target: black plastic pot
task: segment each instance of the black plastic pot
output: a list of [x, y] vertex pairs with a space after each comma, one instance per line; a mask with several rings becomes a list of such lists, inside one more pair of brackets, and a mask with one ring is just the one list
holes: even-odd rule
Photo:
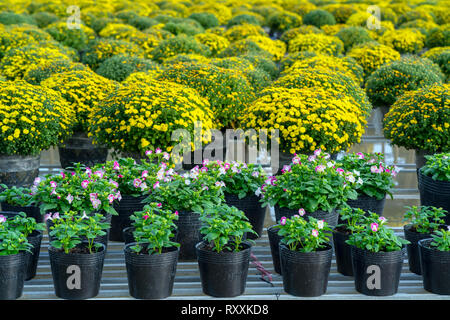
[[[106, 252], [106, 248], [103, 244], [98, 252], [90, 254], [76, 253], [71, 253], [67, 254], [63, 251], [56, 249], [51, 246], [48, 248], [53, 279], [56, 296], [65, 299], [74, 300], [87, 299], [97, 296], [99, 292], [105, 256]], [[79, 286], [76, 286], [77, 273], [79, 276]]]
[[420, 275], [422, 274], [420, 262], [420, 256], [418, 244], [420, 240], [431, 238], [431, 234], [425, 233], [427, 234], [416, 232], [412, 229], [412, 225], [404, 225], [404, 232], [406, 240], [410, 241], [410, 244], [407, 244], [407, 251], [409, 267], [409, 270], [414, 273]]
[[420, 260], [423, 279], [423, 283], [424, 289], [430, 292], [441, 295], [450, 295], [450, 252], [448, 251], [444, 252], [430, 247], [430, 243], [434, 240], [430, 239], [424, 239], [419, 241]]
[[22, 296], [24, 285], [27, 262], [26, 256], [24, 252], [20, 252], [19, 254], [11, 255], [6, 255], [0, 256], [0, 300], [12, 300], [17, 299]]
[[29, 217], [33, 217], [36, 221], [36, 222], [40, 223], [43, 221], [43, 217], [40, 212], [40, 208], [36, 206], [24, 206], [26, 207], [18, 206], [12, 206], [5, 202], [2, 202], [1, 205], [2, 211], [20, 212], [24, 212]]
[[428, 206], [441, 207], [448, 212], [448, 213], [444, 219], [445, 220], [445, 224], [450, 225], [450, 181], [443, 181], [433, 180], [431, 177], [424, 175], [419, 169], [418, 174], [418, 184], [420, 195], [420, 201], [422, 206]]
[[264, 223], [266, 208], [261, 207], [260, 199], [258, 196], [254, 195], [247, 196], [241, 199], [237, 195], [231, 194], [225, 194], [225, 199], [226, 203], [230, 206], [234, 206], [245, 213], [246, 216], [251, 224], [254, 231], [258, 233], [258, 236], [253, 234], [249, 233], [248, 238], [251, 239], [255, 239], [259, 238], [262, 234]]
[[334, 250], [336, 258], [337, 270], [340, 273], [346, 276], [353, 276], [353, 272], [351, 250], [351, 246], [346, 243], [349, 238], [349, 234], [343, 232], [339, 229], [335, 228], [333, 234]]
[[118, 213], [118, 216], [112, 216], [111, 221], [111, 225], [109, 237], [109, 240], [114, 241], [118, 241], [123, 242], [123, 230], [131, 225], [131, 221], [130, 216], [134, 214], [134, 212], [142, 211], [145, 205], [141, 202], [147, 197], [145, 196], [134, 197], [127, 195], [123, 195], [121, 201], [113, 206]]
[[[132, 226], [125, 228], [123, 231], [123, 236], [125, 244], [126, 245], [130, 243], [136, 242], [135, 237], [134, 239], [133, 233], [135, 229], [133, 226]], [[175, 230], [173, 231], [174, 235], [173, 240], [174, 242], [178, 242], [178, 230]]]
[[27, 238], [29, 243], [33, 245], [32, 252], [26, 252], [27, 264], [26, 275], [25, 280], [27, 281], [32, 279], [35, 277], [40, 253], [42, 239], [43, 237], [43, 232], [38, 230], [34, 230]]
[[382, 200], [378, 200], [374, 197], [371, 197], [367, 195], [363, 194], [359, 194], [357, 199], [353, 200], [348, 200], [347, 203], [350, 207], [355, 208], [359, 208], [365, 211], [365, 212], [370, 211], [382, 216], [385, 204], [386, 198], [380, 199]]
[[179, 212], [179, 219], [173, 222], [177, 225], [178, 237], [178, 243], [180, 243], [180, 247], [179, 260], [194, 260], [197, 258], [196, 249], [196, 245], [202, 240], [202, 236], [200, 230], [202, 224], [199, 219], [200, 215], [198, 213], [190, 212]]
[[434, 152], [430, 152], [422, 149], [418, 150], [416, 148], [415, 153], [415, 158], [416, 168], [419, 169], [425, 165], [426, 164], [426, 160], [425, 156], [434, 154]]
[[285, 245], [280, 242], [280, 256], [284, 290], [289, 294], [296, 296], [307, 297], [315, 297], [325, 294], [327, 289], [328, 279], [331, 267], [332, 253], [332, 247], [328, 245], [326, 249], [313, 252], [304, 252], [292, 251]]
[[[370, 296], [390, 296], [396, 294], [398, 290], [399, 282], [406, 248], [404, 246], [401, 250], [389, 252], [378, 252], [376, 253], [361, 249], [354, 246], [351, 246], [353, 268], [355, 284], [355, 289], [362, 294]], [[376, 275], [379, 267], [379, 286], [377, 286]], [[369, 283], [372, 286], [369, 288]]]
[[199, 242], [196, 247], [197, 256], [203, 293], [215, 297], [235, 297], [243, 294], [245, 290], [249, 265], [251, 249], [251, 245], [247, 242], [242, 243], [243, 249], [238, 252], [217, 252], [207, 249], [207, 244], [204, 242]]
[[64, 142], [64, 145], [58, 147], [60, 159], [61, 167], [65, 169], [74, 165], [74, 163], [80, 163], [88, 167], [91, 167], [97, 164], [106, 162], [108, 154], [108, 148], [101, 147], [92, 143], [92, 138], [87, 137], [86, 133], [77, 132], [70, 138]]
[[278, 235], [278, 228], [275, 227], [278, 225], [274, 225], [267, 228], [267, 230], [270, 246], [272, 258], [275, 272], [279, 274], [281, 274], [280, 256], [279, 253], [279, 244], [282, 238], [282, 237]]
[[178, 260], [179, 248], [174, 247], [163, 253], [150, 255], [146, 254], [136, 254], [129, 248], [137, 243], [131, 243], [126, 245], [124, 249], [129, 289], [130, 295], [135, 298], [140, 299], [162, 299], [170, 296], [172, 293], [177, 264]]
[[4, 184], [10, 187], [15, 186], [19, 187], [26, 186], [31, 186], [39, 173], [40, 159], [40, 155], [34, 156], [25, 156], [13, 155], [15, 156], [0, 155], [0, 184]]

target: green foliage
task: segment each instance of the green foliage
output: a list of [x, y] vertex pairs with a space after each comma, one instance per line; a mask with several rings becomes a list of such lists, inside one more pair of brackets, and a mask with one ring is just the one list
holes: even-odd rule
[[79, 63], [74, 63], [70, 61], [66, 60], [52, 60], [41, 64], [31, 67], [33, 68], [28, 69], [23, 78], [26, 81], [34, 85], [39, 85], [43, 81], [47, 79], [56, 73], [71, 71], [87, 70], [89, 68], [83, 64]]
[[420, 169], [421, 173], [425, 175], [433, 178], [433, 180], [442, 181], [450, 181], [450, 153], [441, 153], [437, 154], [425, 156], [426, 162], [424, 166]]
[[302, 26], [302, 17], [294, 13], [289, 12], [285, 11], [276, 11], [268, 17], [267, 25], [271, 28], [271, 32], [279, 32], [281, 33], [287, 30], [298, 27]]
[[[367, 219], [365, 211], [359, 208], [353, 208], [349, 206], [345, 206], [339, 212], [341, 223], [336, 226], [336, 228], [342, 229], [350, 234], [362, 231], [364, 227], [363, 224]], [[369, 215], [374, 214], [369, 211]]]
[[445, 27], [441, 26], [443, 27], [434, 28], [428, 31], [426, 35], [425, 44], [426, 48], [441, 47], [450, 46], [450, 27]]
[[132, 56], [126, 55], [120, 54], [122, 55], [115, 55], [107, 59], [101, 63], [99, 67], [96, 71], [96, 73], [106, 78], [120, 82], [126, 79], [131, 73], [138, 72], [144, 72], [150, 70], [156, 70], [160, 68], [160, 65], [148, 59]]
[[219, 26], [219, 21], [216, 16], [212, 13], [206, 12], [196, 12], [198, 13], [193, 13], [187, 18], [192, 19], [198, 21], [203, 27], [205, 29], [213, 28]]
[[445, 224], [445, 220], [442, 218], [445, 218], [447, 211], [441, 208], [437, 208], [432, 206], [413, 206], [411, 207], [406, 207], [407, 211], [405, 212], [403, 221], [408, 221], [413, 227], [416, 232], [427, 234], [431, 234], [436, 230], [440, 229], [441, 226]]
[[30, 16], [26, 14], [20, 14], [8, 11], [3, 11], [1, 12], [0, 13], [0, 24], [6, 25], [21, 24], [28, 24], [35, 25], [37, 24], [35, 20]]
[[36, 22], [37, 26], [40, 28], [44, 28], [53, 23], [59, 20], [59, 17], [52, 13], [46, 12], [35, 12], [37, 13], [33, 13], [31, 16]]
[[0, 256], [20, 254], [18, 253], [25, 251], [31, 252], [32, 245], [28, 241], [25, 235], [21, 231], [17, 230], [9, 225], [9, 219], [2, 215], [0, 215]]
[[33, 232], [34, 231], [38, 230], [42, 231], [46, 229], [44, 223], [37, 223], [35, 219], [31, 217], [27, 217], [27, 215], [23, 212], [21, 212], [16, 215], [8, 220], [8, 227], [12, 228], [12, 229], [22, 233], [25, 237], [26, 237], [30, 236]]
[[22, 187], [17, 187], [15, 186], [9, 187], [4, 184], [0, 184], [2, 190], [0, 193], [0, 203], [6, 203], [12, 206], [19, 206], [24, 207], [34, 205], [35, 201], [30, 188]]
[[303, 23], [307, 25], [311, 25], [315, 26], [319, 28], [325, 25], [335, 25], [336, 21], [333, 15], [327, 11], [320, 9], [316, 9], [318, 10], [313, 10], [309, 12], [305, 15], [303, 17]]
[[202, 27], [200, 23], [195, 20], [189, 19], [175, 19], [172, 21], [167, 22], [163, 28], [163, 30], [164, 30], [168, 31], [175, 35], [177, 35], [184, 34], [189, 36], [193, 36], [196, 34], [204, 32], [204, 28]]
[[261, 23], [254, 15], [246, 14], [240, 14], [233, 17], [233, 18], [229, 20], [227, 24], [227, 28], [229, 28], [235, 25], [249, 24], [258, 25], [258, 26], [262, 24]]
[[151, 51], [152, 59], [160, 63], [164, 60], [171, 57], [182, 53], [191, 54], [191, 53], [196, 54], [207, 56], [211, 56], [211, 51], [207, 46], [202, 44], [192, 37], [186, 35], [182, 34], [177, 36], [161, 41], [158, 46]]
[[130, 18], [129, 24], [135, 27], [140, 30], [144, 30], [153, 26], [159, 23], [158, 21], [152, 18], [143, 16], [137, 16], [131, 19]]
[[373, 41], [373, 40], [370, 36], [370, 35], [366, 29], [366, 28], [354, 26], [350, 26], [342, 29], [335, 35], [340, 39], [341, 39], [344, 44], [344, 48], [346, 52], [347, 50], [351, 49], [354, 45], [357, 45], [368, 42]]
[[449, 252], [450, 252], [450, 228], [449, 230], [443, 231], [435, 231], [435, 234], [432, 235], [433, 240], [431, 243], [431, 247], [435, 248], [440, 251]]

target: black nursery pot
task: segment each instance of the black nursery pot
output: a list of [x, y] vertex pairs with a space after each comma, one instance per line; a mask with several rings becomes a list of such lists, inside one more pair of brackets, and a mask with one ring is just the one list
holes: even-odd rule
[[413, 231], [411, 224], [404, 226], [404, 232], [406, 240], [410, 241], [410, 244], [407, 244], [407, 251], [409, 267], [409, 270], [414, 273], [420, 275], [422, 274], [420, 262], [420, 254], [418, 244], [420, 240], [431, 238], [431, 234], [426, 233], [426, 234]]
[[[136, 229], [132, 226], [128, 227], [123, 230], [123, 236], [125, 244], [126, 245], [130, 243], [136, 242], [133, 233], [135, 230]], [[173, 232], [174, 236], [172, 241], [174, 242], [178, 242], [178, 230], [174, 230]]]
[[16, 186], [16, 187], [31, 186], [39, 173], [40, 159], [40, 155], [34, 156], [23, 156], [15, 155], [11, 156], [7, 155], [0, 155], [0, 184], [4, 184], [9, 187]]
[[251, 224], [254, 231], [258, 234], [257, 236], [253, 234], [249, 233], [248, 236], [249, 239], [255, 239], [259, 238], [262, 234], [264, 223], [266, 208], [261, 207], [260, 199], [258, 196], [254, 195], [247, 196], [241, 199], [237, 195], [225, 193], [225, 199], [226, 203], [230, 206], [234, 206], [245, 213], [246, 216]]
[[348, 200], [347, 203], [350, 207], [355, 208], [359, 208], [365, 211], [365, 212], [370, 211], [382, 216], [385, 204], [386, 198], [380, 199], [382, 200], [378, 200], [374, 197], [371, 197], [367, 195], [363, 194], [359, 194], [356, 200]]
[[441, 295], [450, 295], [450, 251], [444, 252], [430, 247], [430, 244], [434, 239], [424, 239], [419, 241], [418, 246], [419, 246], [420, 260], [423, 279], [423, 283], [424, 289], [430, 292]]
[[196, 246], [197, 256], [203, 292], [209, 296], [218, 297], [235, 297], [243, 294], [245, 290], [248, 272], [251, 249], [251, 244], [244, 242], [242, 244], [243, 249], [238, 252], [222, 252], [218, 253], [207, 248], [206, 242], [199, 242]]
[[42, 239], [43, 237], [43, 232], [38, 230], [34, 230], [27, 238], [29, 243], [33, 245], [31, 252], [27, 252], [25, 253], [27, 261], [26, 277], [25, 278], [26, 281], [33, 279], [35, 277], [40, 253]]
[[69, 167], [73, 167], [74, 163], [80, 163], [88, 167], [91, 167], [97, 164], [106, 162], [108, 154], [108, 149], [99, 146], [92, 143], [92, 138], [87, 137], [84, 133], [79, 132], [75, 134], [65, 142], [63, 146], [59, 146], [58, 148], [60, 159], [61, 167], [65, 169]]
[[177, 225], [178, 237], [178, 243], [180, 243], [180, 247], [179, 260], [194, 260], [197, 258], [196, 249], [196, 244], [203, 240], [200, 231], [202, 224], [199, 218], [201, 216], [197, 213], [191, 212], [179, 212], [178, 218], [179, 219], [173, 222]]
[[337, 270], [340, 273], [346, 276], [353, 276], [353, 272], [351, 250], [351, 246], [345, 242], [349, 239], [349, 234], [346, 233], [339, 229], [335, 228], [333, 234], [334, 250], [336, 258]]
[[[389, 252], [378, 252], [376, 253], [361, 249], [354, 246], [351, 246], [353, 268], [355, 285], [355, 289], [362, 294], [370, 296], [390, 296], [396, 294], [398, 289], [403, 262], [406, 249], [404, 246], [401, 250]], [[379, 278], [377, 277], [378, 267], [379, 269]], [[370, 282], [370, 289], [368, 285]]]
[[17, 299], [22, 296], [24, 285], [25, 278], [26, 274], [27, 260], [26, 256], [24, 252], [20, 252], [19, 254], [11, 255], [0, 256], [0, 278], [1, 282], [0, 289], [0, 300], [12, 300]]
[[172, 295], [174, 281], [178, 259], [179, 252], [179, 248], [175, 247], [170, 248], [166, 251], [159, 254], [137, 254], [129, 248], [137, 243], [131, 243], [126, 245], [124, 249], [129, 289], [130, 295], [135, 298], [140, 299], [163, 299]]
[[[97, 296], [99, 292], [106, 250], [106, 246], [103, 244], [96, 253], [89, 254], [83, 253], [71, 253], [67, 254], [63, 251], [56, 249], [51, 246], [48, 248], [53, 279], [56, 296], [64, 299], [73, 300], [87, 299]], [[78, 277], [79, 282], [76, 281]]]
[[444, 219], [445, 220], [445, 224], [450, 225], [450, 181], [440, 181], [434, 180], [430, 177], [425, 175], [418, 169], [418, 184], [420, 195], [420, 201], [422, 206], [428, 206], [441, 207], [448, 212], [448, 213]]
[[40, 212], [40, 208], [36, 206], [23, 206], [25, 207], [20, 206], [16, 206], [10, 205], [6, 202], [2, 202], [1, 205], [2, 211], [20, 212], [24, 212], [29, 217], [31, 217], [35, 219], [37, 223], [41, 223], [43, 221], [43, 217]]
[[118, 216], [112, 216], [111, 221], [111, 225], [109, 237], [109, 240], [113, 241], [117, 241], [124, 242], [123, 234], [123, 230], [131, 225], [131, 221], [130, 216], [134, 214], [134, 212], [142, 211], [145, 205], [141, 202], [147, 197], [145, 196], [134, 197], [129, 195], [123, 195], [119, 203], [114, 205], [115, 210], [118, 212]]
[[274, 225], [267, 228], [267, 230], [272, 258], [275, 272], [279, 274], [281, 274], [280, 256], [279, 253], [279, 244], [282, 238], [282, 237], [278, 235], [278, 230], [277, 225]]
[[326, 293], [329, 275], [331, 267], [332, 253], [332, 247], [328, 245], [326, 249], [313, 252], [302, 252], [292, 251], [285, 245], [280, 242], [280, 256], [283, 280], [283, 285], [284, 289], [287, 293], [295, 296], [308, 297], [314, 297], [322, 295]]

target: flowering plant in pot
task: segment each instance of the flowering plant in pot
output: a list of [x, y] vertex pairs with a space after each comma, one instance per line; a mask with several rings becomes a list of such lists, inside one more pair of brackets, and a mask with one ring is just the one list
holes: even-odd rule
[[243, 212], [235, 207], [223, 203], [204, 210], [200, 218], [203, 224], [200, 231], [203, 236], [203, 240], [196, 245], [196, 250], [203, 292], [208, 295], [216, 297], [232, 297], [241, 295], [245, 290], [252, 244], [252, 240], [245, 240], [246, 233], [254, 233], [251, 225]]
[[[10, 300], [19, 298], [22, 294], [26, 275], [27, 262], [27, 258], [26, 254], [31, 251], [32, 246], [28, 241], [26, 236], [20, 231], [10, 227], [8, 219], [4, 216], [0, 214], [0, 275], [4, 280], [0, 289], [0, 300]], [[11, 274], [18, 275], [11, 278]]]
[[447, 227], [447, 230], [437, 230], [431, 235], [432, 239], [423, 239], [419, 241], [420, 262], [422, 269], [423, 283], [425, 290], [429, 291], [436, 294], [449, 295], [450, 293], [450, 234], [450, 227]]
[[73, 112], [67, 103], [58, 92], [38, 86], [34, 86], [22, 80], [15, 81], [0, 81], [0, 121], [1, 125], [0, 138], [0, 182], [10, 186], [28, 186], [32, 184], [34, 178], [38, 176], [41, 151], [56, 145], [70, 133], [71, 123]]
[[4, 184], [0, 184], [2, 190], [0, 193], [0, 202], [2, 210], [5, 211], [26, 212], [27, 216], [33, 217], [36, 221], [41, 222], [42, 220], [42, 216], [38, 205], [35, 201], [34, 195], [30, 188], [24, 187], [17, 187], [15, 186], [9, 187]]
[[37, 223], [33, 217], [27, 217], [23, 211], [8, 219], [9, 227], [16, 231], [20, 232], [26, 237], [28, 242], [32, 245], [29, 252], [26, 253], [27, 265], [25, 280], [31, 280], [36, 274], [37, 265], [39, 257], [42, 239], [43, 237], [43, 230], [45, 230], [45, 226], [44, 223]]
[[91, 169], [95, 172], [99, 170], [104, 172], [104, 178], [110, 179], [118, 183], [118, 190], [121, 195], [120, 201], [114, 203], [114, 207], [118, 214], [112, 217], [109, 238], [114, 241], [123, 241], [122, 230], [130, 226], [130, 216], [133, 212], [143, 210], [144, 204], [142, 201], [146, 198], [145, 194], [148, 188], [152, 188], [157, 182], [174, 173], [172, 166], [169, 153], [165, 152], [158, 148], [155, 151], [149, 150], [145, 153], [147, 158], [137, 163], [135, 159], [131, 158], [123, 158], [113, 161], [107, 161], [106, 163], [96, 165]]
[[404, 230], [405, 238], [411, 243], [407, 245], [408, 260], [410, 272], [411, 271], [419, 275], [422, 274], [421, 269], [418, 242], [423, 239], [431, 238], [432, 234], [437, 230], [445, 228], [445, 222], [443, 218], [445, 218], [447, 212], [443, 209], [430, 206], [413, 206], [411, 207], [406, 207], [407, 211], [405, 212], [403, 221], [408, 221], [409, 223], [404, 226]]
[[180, 244], [173, 241], [174, 233], [177, 227], [173, 220], [178, 219], [178, 213], [160, 209], [160, 204], [152, 203], [145, 206], [143, 211], [137, 212], [131, 217], [134, 222], [134, 230], [133, 234], [135, 241], [126, 245], [124, 249], [127, 271], [130, 295], [136, 298], [143, 299], [161, 299], [170, 296], [172, 292], [178, 257]]
[[215, 206], [224, 201], [223, 189], [224, 183], [215, 179], [207, 171], [197, 166], [182, 175], [175, 173], [171, 176], [167, 176], [162, 180], [157, 182], [148, 191], [148, 197], [143, 201], [147, 203], [152, 202], [161, 203], [166, 209], [179, 212], [179, 218], [176, 222], [178, 229], [178, 241], [181, 245], [179, 259], [182, 260], [191, 260], [196, 259], [195, 246], [201, 239], [200, 229], [201, 225], [200, 216], [205, 207], [210, 207]]
[[352, 233], [363, 231], [364, 227], [364, 223], [367, 218], [367, 214], [372, 215], [376, 215], [376, 213], [368, 212], [367, 213], [363, 210], [359, 208], [353, 208], [349, 206], [346, 206], [339, 211], [340, 222], [333, 230], [333, 239], [336, 258], [337, 270], [342, 274], [348, 276], [353, 276], [353, 272], [351, 252], [351, 246], [346, 243]]
[[331, 231], [327, 223], [322, 220], [318, 220], [311, 216], [307, 220], [299, 215], [295, 215], [290, 218], [282, 217], [279, 226], [279, 234], [282, 238], [279, 244], [280, 258], [284, 290], [291, 295], [309, 297], [318, 296], [322, 295], [326, 292], [328, 280], [328, 276], [330, 272], [332, 255], [332, 248], [329, 242], [330, 235], [326, 231]]
[[303, 155], [298, 155], [294, 157], [290, 166], [285, 166], [281, 175], [268, 178], [261, 188], [263, 197], [261, 201], [266, 205], [270, 205], [275, 206], [276, 221], [279, 221], [282, 216], [288, 217], [297, 214], [309, 216], [310, 215], [318, 219], [323, 219], [332, 227], [336, 226], [338, 219], [338, 214], [336, 210], [344, 205], [348, 199], [356, 199], [357, 195], [355, 185], [361, 184], [361, 180], [353, 173], [337, 167], [336, 161], [330, 160], [329, 154], [323, 153], [320, 149], [315, 151], [314, 155], [309, 156]]
[[428, 206], [441, 207], [447, 211], [447, 214], [444, 218], [446, 224], [450, 224], [450, 214], [449, 216], [450, 208], [450, 153], [442, 153], [426, 156], [426, 162], [424, 166], [418, 170], [418, 181], [421, 204]]
[[253, 164], [249, 164], [233, 161], [234, 162], [211, 161], [205, 160], [204, 164], [207, 169], [217, 180], [223, 182], [225, 185], [223, 189], [226, 203], [231, 206], [234, 206], [245, 212], [246, 215], [257, 234], [248, 235], [251, 237], [258, 237], [262, 234], [262, 230], [264, 225], [265, 209], [261, 206], [260, 199], [261, 187], [265, 180], [266, 174], [262, 167]]
[[[106, 229], [109, 227], [107, 222], [102, 222], [103, 216], [99, 213], [89, 216], [85, 214], [81, 215], [77, 212], [73, 211], [67, 211], [62, 215], [55, 219], [53, 217], [53, 224], [50, 228], [51, 243], [48, 248], [52, 273], [56, 296], [66, 299], [85, 299], [94, 297], [98, 295], [106, 250], [105, 244], [96, 241], [99, 238], [106, 235]], [[73, 268], [74, 265], [78, 267], [80, 276], [77, 281], [70, 282], [69, 278], [74, 271]]]
[[354, 172], [361, 179], [362, 183], [356, 185], [358, 194], [358, 198], [354, 200], [349, 200], [348, 203], [351, 207], [357, 207], [362, 209], [365, 211], [371, 211], [382, 215], [386, 196], [388, 193], [392, 199], [393, 197], [390, 191], [394, 184], [393, 178], [397, 175], [399, 169], [395, 166], [388, 166], [384, 161], [384, 154], [378, 153], [373, 153], [375, 154], [358, 152], [359, 153], [346, 154], [343, 158], [339, 160], [339, 164], [344, 170]]
[[[355, 287], [358, 292], [371, 296], [388, 296], [393, 295], [397, 292], [403, 263], [403, 257], [405, 253], [405, 245], [410, 242], [395, 235], [393, 230], [385, 226], [386, 218], [374, 215], [364, 223], [364, 229], [359, 232], [353, 233], [346, 242], [351, 246], [353, 271], [354, 273]], [[374, 273], [374, 269], [381, 273], [382, 277], [374, 280], [368, 278]]]

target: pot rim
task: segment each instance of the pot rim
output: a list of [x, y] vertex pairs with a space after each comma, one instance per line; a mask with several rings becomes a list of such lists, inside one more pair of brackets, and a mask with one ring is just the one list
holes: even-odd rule
[[[58, 249], [52, 246], [50, 241], [48, 247], [48, 251], [51, 251], [55, 253], [61, 253], [67, 256], [91, 256], [98, 255], [106, 253], [106, 245], [100, 242], [94, 242], [94, 244], [99, 244], [103, 247], [100, 248], [103, 249], [93, 253], [65, 253], [64, 250], [60, 251], [61, 249]], [[84, 241], [81, 243], [84, 244], [88, 242]]]
[[[158, 256], [168, 254], [170, 254], [177, 251], [180, 251], [180, 247], [173, 246], [166, 249], [170, 250], [167, 252], [163, 252], [160, 254], [155, 254], [149, 255], [151, 254], [146, 254], [145, 256]], [[138, 243], [136, 242], [132, 242], [124, 245], [124, 252], [127, 252], [134, 255], [139, 255], [137, 254], [131, 250], [131, 246], [135, 245]], [[144, 256], [143, 254], [140, 254], [140, 256]]]
[[226, 251], [218, 252], [205, 249], [204, 247], [207, 243], [205, 240], [198, 242], [195, 246], [196, 249], [199, 250], [213, 254], [221, 255], [230, 254], [239, 254], [252, 249], [252, 244], [248, 241], [242, 241], [241, 244], [249, 246], [248, 247], [237, 252], [235, 251]]
[[[321, 250], [313, 251], [309, 252], [293, 251], [289, 249], [289, 247], [280, 241], [279, 246], [280, 249], [284, 247], [287, 250], [294, 253], [303, 254], [307, 255], [310, 254], [325, 253], [333, 250], [333, 248], [330, 244], [326, 243], [325, 244], [328, 248]], [[281, 253], [281, 250], [280, 251]]]

